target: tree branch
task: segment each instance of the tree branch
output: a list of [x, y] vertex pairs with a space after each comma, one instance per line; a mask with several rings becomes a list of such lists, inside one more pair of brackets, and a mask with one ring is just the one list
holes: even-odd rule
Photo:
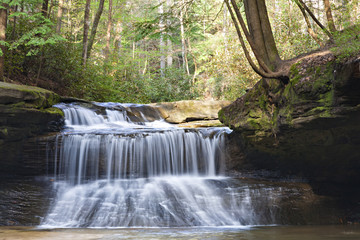
[[304, 8], [303, 8], [299, 2], [295, 1], [295, 2], [299, 8], [303, 15], [308, 28], [308, 32], [313, 39], [321, 46], [323, 46], [323, 44], [318, 37], [318, 36], [313, 30], [311, 26], [310, 20], [309, 19]]
[[333, 39], [333, 35], [327, 30], [315, 16], [312, 12], [306, 5], [302, 0], [295, 0], [296, 3], [298, 1], [301, 5], [301, 7], [305, 9], [311, 17], [316, 23], [328, 36], [331, 40]]
[[228, 1], [229, 0], [225, 0], [225, 2], [226, 4], [232, 19], [237, 32], [238, 37], [240, 41], [242, 48], [249, 63], [252, 68], [256, 73], [265, 78], [279, 78], [286, 77], [286, 74], [285, 74], [281, 72], [275, 72], [269, 71], [271, 72], [266, 72], [256, 66], [256, 65], [251, 58], [251, 57], [247, 49], [243, 38], [241, 32], [239, 25], [236, 18]]

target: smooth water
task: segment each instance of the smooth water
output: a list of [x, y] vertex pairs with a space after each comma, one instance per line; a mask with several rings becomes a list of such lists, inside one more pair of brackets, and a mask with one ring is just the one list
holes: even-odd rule
[[306, 239], [317, 240], [356, 240], [360, 239], [360, 228], [357, 226], [273, 226], [269, 227], [233, 228], [225, 228], [221, 227], [215, 228], [208, 228], [204, 227], [196, 228], [150, 228], [96, 229], [55, 229], [51, 230], [47, 229], [37, 229], [22, 227], [0, 227], [1, 240], [12, 240], [16, 239], [27, 240], [40, 240], [47, 239], [58, 240], [74, 239], [91, 240], [95, 239], [102, 240], [116, 240], [120, 239], [129, 240], [166, 240], [171, 239], [222, 240], [302, 240]]
[[[231, 131], [227, 128], [182, 129], [166, 122], [156, 113], [149, 116], [132, 104], [132, 111], [128, 106], [114, 103], [103, 103], [85, 107], [77, 104], [63, 104], [57, 105], [65, 112], [66, 128], [56, 139], [54, 155], [54, 170], [53, 183], [55, 195], [48, 212], [41, 222], [40, 228], [159, 228], [210, 227], [232, 229], [244, 229], [255, 226], [296, 223], [304, 222], [308, 215], [303, 213], [328, 211], [318, 207], [320, 202], [310, 190], [293, 185], [267, 184], [226, 177], [224, 175], [226, 153], [224, 143], [226, 135]], [[304, 215], [298, 216], [299, 211]], [[307, 219], [308, 223], [314, 219]]]

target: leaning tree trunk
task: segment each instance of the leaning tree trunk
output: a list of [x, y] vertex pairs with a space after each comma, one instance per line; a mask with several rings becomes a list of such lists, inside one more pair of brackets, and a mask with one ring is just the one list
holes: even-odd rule
[[328, 25], [330, 32], [335, 32], [336, 30], [336, 29], [333, 18], [330, 4], [329, 0], [324, 0], [324, 3], [325, 9]]
[[84, 66], [86, 65], [88, 44], [88, 34], [90, 22], [90, 4], [91, 0], [86, 0], [85, 10], [84, 19], [83, 39], [83, 43], [82, 60], [82, 65]]
[[[0, 41], [4, 41], [6, 40], [6, 36], [7, 18], [7, 7], [5, 4], [1, 4], [0, 7]], [[5, 53], [5, 47], [4, 45], [0, 43], [1, 52], [3, 52], [0, 55], [0, 81], [4, 81], [4, 75]]]
[[96, 34], [98, 25], [100, 20], [100, 18], [102, 14], [104, 6], [104, 1], [106, 0], [100, 0], [98, 9], [96, 14], [95, 17], [92, 28], [88, 45], [87, 52], [87, 58], [91, 57], [90, 56], [91, 50], [92, 49]]

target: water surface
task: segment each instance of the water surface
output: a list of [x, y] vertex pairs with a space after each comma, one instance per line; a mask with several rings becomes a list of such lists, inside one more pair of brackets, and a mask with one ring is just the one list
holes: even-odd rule
[[134, 239], [150, 240], [151, 239], [165, 240], [172, 239], [192, 239], [200, 240], [204, 239], [211, 240], [301, 240], [309, 239], [314, 240], [356, 240], [360, 239], [360, 227], [353, 225], [338, 226], [328, 225], [323, 226], [268, 226], [262, 227], [230, 228], [223, 227], [215, 228], [131, 228], [109, 229], [37, 229], [26, 227], [0, 227], [0, 239], [5, 240], [24, 239], [22, 240], [49, 239], [55, 240], [60, 239], [75, 239], [92, 240], [99, 239], [104, 240], [127, 239], [127, 240]]

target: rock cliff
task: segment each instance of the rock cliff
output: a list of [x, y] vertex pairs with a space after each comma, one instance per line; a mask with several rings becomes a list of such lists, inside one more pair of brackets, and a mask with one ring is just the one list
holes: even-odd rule
[[330, 51], [323, 51], [301, 60], [291, 67], [291, 74], [289, 83], [285, 84], [273, 79], [263, 79], [243, 96], [219, 112], [219, 120], [234, 130], [229, 139], [230, 143], [229, 148], [232, 152], [229, 162], [229, 170], [238, 170], [242, 168], [260, 168], [274, 170], [279, 170], [285, 174], [295, 174], [315, 182], [323, 182], [341, 184], [360, 184], [360, 56], [351, 58], [345, 62], [340, 63]]
[[[0, 82], [0, 163], [2, 166], [0, 173], [3, 174], [22, 173], [22, 169], [30, 165], [23, 164], [26, 158], [26, 154], [30, 151], [35, 151], [38, 149], [37, 144], [31, 145], [34, 140], [30, 140], [30, 138], [49, 132], [58, 131], [62, 127], [63, 121], [63, 114], [61, 110], [52, 107], [52, 105], [58, 102], [61, 98], [56, 94], [47, 90], [39, 88]], [[33, 169], [40, 167], [33, 164]]]

